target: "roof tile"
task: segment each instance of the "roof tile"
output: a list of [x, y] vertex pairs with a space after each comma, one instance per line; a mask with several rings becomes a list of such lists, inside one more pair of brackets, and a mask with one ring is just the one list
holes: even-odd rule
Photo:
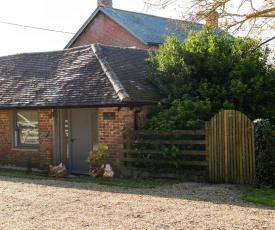
[[[58, 107], [89, 106], [111, 106], [123, 104], [117, 94], [102, 68], [100, 62], [90, 46], [84, 46], [71, 49], [49, 52], [33, 53], [29, 53], [0, 57], [0, 108], [25, 107]], [[146, 68], [144, 59], [147, 57], [147, 50], [138, 50], [106, 46], [100, 45], [102, 49], [103, 55], [130, 97], [130, 103], [141, 103], [145, 104], [156, 103], [159, 97], [154, 88], [145, 80], [146, 76]]]

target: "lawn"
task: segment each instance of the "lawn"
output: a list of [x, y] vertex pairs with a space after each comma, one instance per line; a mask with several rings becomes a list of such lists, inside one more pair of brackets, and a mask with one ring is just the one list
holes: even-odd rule
[[67, 178], [58, 178], [51, 176], [44, 176], [33, 174], [27, 174], [23, 171], [18, 170], [14, 170], [0, 169], [0, 176], [13, 177], [30, 179], [51, 180], [59, 180], [71, 182], [90, 183], [94, 183], [103, 185], [116, 186], [127, 188], [156, 188], [165, 186], [169, 186], [180, 182], [179, 180], [165, 179], [152, 179], [132, 178], [126, 178], [122, 177], [118, 178], [101, 178], [93, 179], [92, 177], [83, 175], [73, 176], [71, 176]]
[[245, 194], [245, 199], [250, 202], [261, 204], [262, 204], [269, 207], [275, 207], [275, 189], [273, 188], [261, 188], [261, 189], [250, 187], [244, 186], [240, 186], [240, 191]]

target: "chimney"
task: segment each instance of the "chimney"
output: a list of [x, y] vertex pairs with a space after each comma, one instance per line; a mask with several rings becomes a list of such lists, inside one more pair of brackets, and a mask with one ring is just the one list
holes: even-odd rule
[[219, 15], [217, 11], [213, 11], [209, 13], [206, 18], [206, 24], [209, 25], [209, 24], [212, 25], [213, 28], [218, 28], [218, 21]]
[[112, 0], [98, 0], [98, 6], [103, 5], [108, 7], [112, 7]]

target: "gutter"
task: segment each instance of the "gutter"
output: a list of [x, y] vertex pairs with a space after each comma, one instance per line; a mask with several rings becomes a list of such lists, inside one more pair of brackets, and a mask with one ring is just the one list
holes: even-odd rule
[[159, 103], [157, 102], [134, 102], [126, 103], [128, 102], [124, 103], [120, 103], [104, 104], [93, 104], [73, 105], [46, 105], [40, 106], [42, 105], [37, 106], [33, 105], [27, 106], [29, 105], [17, 106], [0, 106], [0, 111], [5, 110], [16, 110], [20, 109], [24, 110], [33, 109], [59, 109], [78, 108], [98, 108], [115, 107], [119, 108], [126, 107], [140, 107], [146, 105], [156, 105]]

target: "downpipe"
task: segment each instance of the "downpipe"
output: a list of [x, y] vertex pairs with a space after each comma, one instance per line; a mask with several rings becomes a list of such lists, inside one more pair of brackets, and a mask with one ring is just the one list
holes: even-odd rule
[[142, 106], [134, 112], [134, 130], [138, 130], [138, 124], [139, 126], [138, 118], [138, 114], [143, 111], [143, 107]]

